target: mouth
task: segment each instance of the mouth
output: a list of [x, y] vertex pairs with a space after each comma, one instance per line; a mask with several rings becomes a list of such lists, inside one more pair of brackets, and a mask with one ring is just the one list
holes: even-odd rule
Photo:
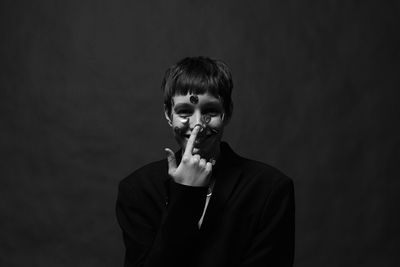
[[[196, 138], [194, 145], [197, 146], [204, 143], [213, 137], [216, 134], [207, 134]], [[187, 134], [183, 135], [186, 140], [188, 141], [190, 137], [190, 134]]]

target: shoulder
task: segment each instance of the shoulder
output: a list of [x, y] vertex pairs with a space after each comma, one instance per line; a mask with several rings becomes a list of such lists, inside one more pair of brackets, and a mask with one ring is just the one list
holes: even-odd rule
[[265, 199], [276, 193], [291, 194], [294, 192], [293, 180], [287, 176], [284, 172], [268, 164], [255, 160], [240, 156], [233, 151], [228, 144], [223, 143], [221, 149], [223, 158], [219, 173], [222, 173], [221, 177], [228, 176], [230, 178], [222, 178], [222, 182], [225, 186], [230, 185], [235, 188], [235, 192], [242, 196], [244, 195], [248, 198], [254, 200], [254, 202], [264, 202]]
[[168, 168], [167, 162], [165, 159], [149, 163], [139, 168], [120, 181], [119, 186], [120, 190], [123, 189], [142, 188], [146, 188], [154, 186], [154, 185], [159, 186], [168, 178], [167, 174]]
[[241, 166], [240, 166], [244, 179], [241, 181], [244, 183], [255, 191], [261, 194], [268, 195], [273, 192], [282, 191], [288, 193], [293, 192], [294, 189], [293, 180], [280, 170], [268, 164], [258, 161], [250, 159], [244, 158], [240, 158]]
[[287, 175], [277, 168], [265, 163], [255, 160], [245, 158], [241, 158], [242, 165], [241, 166], [242, 170], [246, 173], [246, 176], [250, 177], [254, 177], [262, 181], [269, 183], [277, 184], [284, 183], [289, 183], [293, 181]]
[[247, 183], [254, 183], [257, 185], [264, 185], [270, 187], [274, 185], [283, 184], [289, 184], [293, 182], [287, 175], [277, 168], [265, 163], [255, 160], [240, 156], [233, 151], [227, 143], [223, 143], [221, 147], [226, 164], [227, 168], [233, 168], [236, 172], [240, 173], [243, 178], [242, 180]]

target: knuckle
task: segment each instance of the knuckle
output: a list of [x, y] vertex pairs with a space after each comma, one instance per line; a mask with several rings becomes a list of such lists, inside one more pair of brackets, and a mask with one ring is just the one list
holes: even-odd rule
[[211, 163], [207, 163], [206, 168], [207, 171], [210, 172], [212, 171], [212, 164]]
[[205, 166], [206, 168], [206, 161], [203, 159], [201, 159], [199, 163], [200, 166], [204, 168]]

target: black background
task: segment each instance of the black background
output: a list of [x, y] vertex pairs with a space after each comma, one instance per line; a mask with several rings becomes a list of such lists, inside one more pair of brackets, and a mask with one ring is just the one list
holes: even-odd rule
[[296, 191], [296, 266], [398, 266], [399, 230], [399, 115], [399, 1], [266, 1], [76, 1], [11, 1], [1, 1], [0, 12], [1, 41], [0, 76], [0, 154], [0, 266], [122, 266], [124, 249], [114, 210], [118, 182], [135, 169], [148, 162], [164, 157], [163, 147], [177, 148], [163, 115], [160, 85], [165, 69], [183, 57], [203, 55], [222, 59], [230, 65], [234, 78], [234, 115], [224, 137], [239, 154], [274, 165], [294, 179]]

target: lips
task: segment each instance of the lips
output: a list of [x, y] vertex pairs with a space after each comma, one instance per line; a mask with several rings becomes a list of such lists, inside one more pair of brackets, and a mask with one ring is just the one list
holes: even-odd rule
[[[196, 141], [206, 139], [212, 136], [214, 135], [212, 134], [208, 134], [210, 135], [205, 135], [201, 137], [197, 137], [195, 142], [198, 142]], [[184, 137], [188, 139], [190, 138], [190, 134], [185, 134]]]
[[[203, 143], [215, 135], [213, 134], [205, 134], [207, 135], [203, 135], [199, 137], [199, 136], [197, 137], [194, 143], [195, 145], [199, 145]], [[190, 138], [190, 134], [185, 134], [184, 137], [188, 140]]]
[[208, 139], [211, 135], [207, 136], [201, 138], [197, 138], [195, 141], [195, 144], [198, 145], [202, 143]]

